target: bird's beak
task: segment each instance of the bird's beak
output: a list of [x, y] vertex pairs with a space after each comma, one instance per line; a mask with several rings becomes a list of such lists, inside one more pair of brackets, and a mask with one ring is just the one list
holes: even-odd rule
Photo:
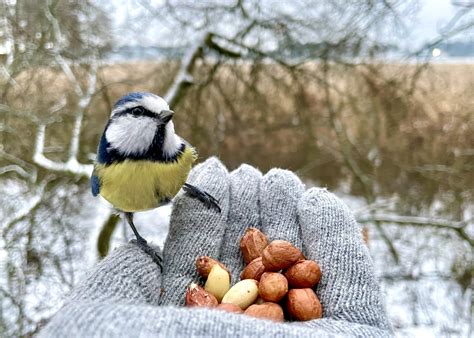
[[174, 111], [170, 110], [162, 110], [159, 115], [159, 116], [161, 120], [164, 124], [168, 123], [172, 118], [174, 114]]

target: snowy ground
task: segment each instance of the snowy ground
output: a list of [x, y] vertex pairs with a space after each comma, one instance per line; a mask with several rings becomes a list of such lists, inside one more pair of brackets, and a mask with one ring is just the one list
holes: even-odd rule
[[[466, 337], [472, 334], [471, 309], [472, 290], [463, 291], [461, 287], [451, 276], [452, 261], [458, 259], [472, 259], [470, 248], [453, 234], [445, 231], [391, 225], [386, 227], [400, 254], [400, 265], [395, 263], [385, 244], [378, 236], [376, 231], [370, 227], [370, 249], [386, 298], [388, 312], [398, 336], [421, 336], [426, 337], [455, 336]], [[65, 225], [60, 236], [53, 236], [45, 229], [35, 231], [35, 243], [27, 241], [27, 222], [18, 222], [14, 228], [7, 231], [2, 224], [0, 241], [0, 286], [5, 290], [9, 290], [12, 297], [3, 297], [0, 310], [6, 335], [28, 331], [43, 319], [47, 318], [61, 306], [61, 302], [73, 286], [97, 260], [96, 245], [98, 226], [108, 214], [108, 207], [87, 196], [80, 197], [77, 202], [84, 206], [73, 219], [61, 218]], [[156, 244], [162, 245], [166, 237], [169, 224], [170, 207], [164, 207], [153, 211], [137, 214], [136, 223], [143, 233]], [[7, 192], [0, 197], [2, 223], [6, 224], [7, 216], [21, 211], [17, 206], [35, 202], [34, 197], [19, 187], [7, 186], [5, 181], [0, 189]], [[112, 248], [119, 245], [132, 235], [122, 221], [113, 235]], [[48, 257], [44, 262], [35, 267], [25, 253], [30, 245], [35, 246], [35, 252]], [[340, 195], [356, 212], [364, 208], [363, 200], [345, 195]], [[40, 210], [37, 217], [42, 218]]]

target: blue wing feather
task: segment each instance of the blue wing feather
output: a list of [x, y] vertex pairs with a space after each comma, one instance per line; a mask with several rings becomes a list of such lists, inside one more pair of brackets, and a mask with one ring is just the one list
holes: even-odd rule
[[[106, 138], [105, 134], [108, 127], [108, 123], [101, 137], [97, 152], [97, 163], [104, 164], [109, 164], [112, 160], [111, 156], [108, 151], [109, 143]], [[100, 180], [98, 176], [93, 172], [90, 181], [91, 185], [91, 189], [93, 196], [99, 195], [100, 191]]]
[[91, 188], [93, 196], [95, 196], [99, 195], [100, 191], [100, 182], [99, 177], [93, 174], [91, 177]]
[[107, 125], [106, 129], [102, 135], [99, 145], [97, 153], [97, 162], [103, 164], [110, 164], [112, 161], [112, 157], [108, 150], [110, 146], [110, 145], [105, 135], [108, 126]]

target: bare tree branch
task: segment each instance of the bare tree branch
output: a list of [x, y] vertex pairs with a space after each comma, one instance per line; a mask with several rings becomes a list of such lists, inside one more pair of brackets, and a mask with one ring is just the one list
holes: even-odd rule
[[[3, 158], [10, 162], [15, 163], [12, 165], [19, 167], [14, 170], [21, 176], [28, 179], [32, 183], [36, 182], [37, 176], [37, 171], [36, 167], [25, 161], [19, 158], [4, 151], [2, 146], [0, 146], [0, 158]], [[2, 173], [5, 173], [9, 170], [6, 170]], [[8, 165], [4, 169], [10, 166]]]
[[73, 129], [71, 137], [68, 162], [72, 162], [77, 165], [77, 157], [79, 149], [80, 141], [80, 136], [81, 128], [85, 110], [87, 108], [91, 101], [95, 90], [97, 77], [97, 64], [94, 60], [91, 65], [91, 69], [89, 71], [88, 81], [88, 85], [87, 89], [85, 93], [79, 100], [78, 105], [78, 109], [76, 113]]
[[47, 170], [63, 172], [68, 172], [72, 174], [84, 176], [89, 177], [92, 173], [94, 167], [90, 164], [87, 165], [76, 162], [70, 160], [67, 162], [61, 162], [53, 161], [44, 156], [44, 149], [45, 139], [46, 125], [40, 124], [37, 128], [37, 132], [35, 145], [35, 149], [33, 157], [33, 161], [38, 165]]
[[45, 16], [50, 22], [53, 28], [54, 33], [56, 42], [53, 45], [53, 52], [55, 55], [55, 59], [72, 85], [77, 96], [80, 97], [84, 94], [79, 84], [79, 82], [72, 71], [68, 64], [64, 59], [61, 54], [61, 49], [65, 42], [65, 40], [62, 33], [57, 19], [52, 13], [50, 9], [51, 1], [49, 0], [46, 5], [44, 9]]
[[393, 223], [402, 226], [417, 226], [432, 227], [451, 230], [456, 232], [460, 237], [466, 241], [474, 248], [474, 239], [469, 236], [465, 229], [469, 223], [469, 220], [460, 222], [456, 222], [442, 219], [423, 217], [412, 216], [390, 215], [373, 214], [373, 215], [361, 217], [357, 217], [357, 222], [364, 224], [365, 223]]
[[175, 76], [174, 80], [167, 92], [165, 96], [165, 99], [171, 107], [174, 107], [183, 96], [185, 91], [193, 82], [193, 78], [192, 73], [195, 63], [198, 58], [202, 57], [203, 49], [207, 40], [209, 39], [210, 33], [206, 32], [201, 39], [198, 40], [195, 45], [189, 48], [182, 61], [178, 72]]
[[80, 83], [68, 64], [62, 56], [60, 51], [64, 41], [58, 22], [49, 8], [50, 1], [44, 10], [45, 15], [52, 25], [55, 35], [56, 42], [53, 49], [56, 61], [59, 65], [73, 87], [75, 93], [79, 99], [78, 101], [72, 133], [70, 141], [69, 154], [67, 162], [59, 162], [48, 159], [44, 154], [44, 147], [46, 128], [45, 123], [38, 123], [35, 150], [33, 157], [35, 163], [44, 168], [53, 171], [61, 171], [88, 177], [91, 175], [93, 168], [92, 164], [80, 164], [77, 158], [79, 152], [81, 128], [85, 110], [90, 103], [95, 90], [97, 78], [97, 62], [94, 58], [91, 62], [88, 74], [87, 88], [85, 92], [81, 88]]
[[0, 175], [10, 172], [15, 172], [20, 176], [24, 178], [29, 178], [30, 176], [23, 168], [17, 165], [6, 165], [8, 166], [0, 167]]
[[425, 217], [411, 216], [392, 215], [386, 214], [373, 214], [375, 215], [357, 217], [357, 222], [362, 223], [378, 222], [404, 224], [409, 225], [430, 226], [442, 228], [446, 228], [456, 230], [466, 227], [467, 221], [458, 222], [441, 219]]

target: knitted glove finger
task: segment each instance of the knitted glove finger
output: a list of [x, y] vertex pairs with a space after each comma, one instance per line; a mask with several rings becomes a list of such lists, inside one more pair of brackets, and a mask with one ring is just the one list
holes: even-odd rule
[[220, 260], [228, 267], [231, 272], [233, 281], [238, 281], [240, 277], [240, 273], [243, 269], [244, 263], [240, 250], [239, 242], [248, 227], [260, 227], [260, 223], [259, 204], [258, 200], [259, 196], [259, 188], [262, 175], [260, 171], [248, 165], [244, 164], [230, 174], [230, 207], [228, 217], [227, 226], [223, 243], [221, 249]]
[[286, 240], [290, 242], [295, 246], [302, 250], [301, 232], [297, 217], [297, 204], [304, 191], [304, 185], [298, 177], [293, 173], [289, 171], [280, 169], [271, 169], [263, 178], [260, 188], [260, 199], [262, 226], [262, 230], [268, 237], [270, 241], [277, 239]]
[[303, 242], [308, 259], [316, 260], [321, 268], [322, 278], [317, 287], [316, 292], [322, 304], [325, 317], [373, 326], [383, 329], [389, 329], [390, 327], [381, 299], [381, 292], [375, 277], [373, 265], [367, 247], [362, 243], [361, 230], [347, 206], [338, 198], [324, 189], [313, 188], [305, 192], [298, 205], [298, 212], [302, 233]]
[[[116, 249], [99, 263], [89, 275], [74, 290], [70, 297], [70, 301], [108, 301], [112, 300], [117, 301], [128, 302], [136, 304], [148, 304], [157, 305], [159, 300], [161, 283], [161, 274], [160, 270], [150, 256], [142, 251], [136, 244], [125, 244]], [[153, 249], [159, 250], [158, 246]]]
[[194, 264], [197, 257], [201, 255], [207, 255], [213, 257], [218, 257], [221, 244], [224, 235], [229, 207], [229, 176], [227, 170], [217, 158], [211, 158], [193, 169], [192, 179], [189, 183], [210, 194], [218, 200], [221, 208], [221, 214], [214, 208], [209, 208], [200, 201], [185, 194], [178, 196], [175, 201], [171, 217], [169, 234], [165, 243], [163, 253], [164, 258], [163, 271], [163, 294], [159, 302], [164, 305], [173, 304], [184, 304], [184, 293], [187, 285], [198, 278]]

